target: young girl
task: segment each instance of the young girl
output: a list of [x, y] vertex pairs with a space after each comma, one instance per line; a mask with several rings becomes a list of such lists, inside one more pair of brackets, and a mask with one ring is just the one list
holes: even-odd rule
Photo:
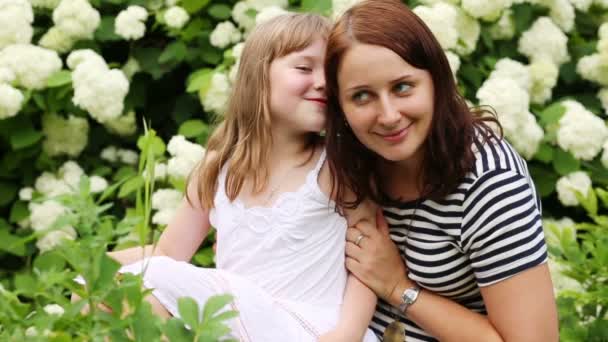
[[[247, 39], [225, 119], [210, 138], [206, 157], [189, 182], [187, 196], [173, 220], [163, 233], [152, 257], [139, 261], [143, 250], [135, 248], [110, 254], [125, 265], [120, 272], [140, 273], [147, 262], [143, 283], [154, 291], [149, 299], [158, 315], [178, 315], [177, 298], [191, 296], [201, 304], [215, 294], [230, 293], [235, 297], [232, 306], [240, 315], [230, 322], [233, 336], [242, 341], [266, 342], [329, 341], [377, 341], [376, 337], [367, 328], [375, 307], [376, 296], [355, 278], [347, 275], [345, 267], [345, 234], [348, 223], [375, 216], [373, 209], [365, 205], [347, 213], [349, 220], [339, 215], [327, 194], [331, 192], [330, 175], [325, 162], [325, 151], [319, 133], [325, 126], [324, 54], [329, 25], [322, 17], [309, 14], [288, 14], [259, 25]], [[211, 225], [217, 229], [218, 242], [216, 259], [217, 269], [198, 268], [188, 263], [208, 232]], [[152, 247], [148, 245], [143, 253], [152, 255]]]

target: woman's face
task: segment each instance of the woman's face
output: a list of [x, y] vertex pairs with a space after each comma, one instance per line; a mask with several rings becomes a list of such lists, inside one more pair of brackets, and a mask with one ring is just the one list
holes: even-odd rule
[[377, 45], [355, 44], [345, 54], [338, 72], [339, 100], [347, 121], [356, 137], [367, 147], [387, 160], [395, 162], [420, 162], [422, 155], [422, 147], [429, 132], [434, 110], [434, 89], [431, 76], [428, 71], [411, 66], [392, 50]]

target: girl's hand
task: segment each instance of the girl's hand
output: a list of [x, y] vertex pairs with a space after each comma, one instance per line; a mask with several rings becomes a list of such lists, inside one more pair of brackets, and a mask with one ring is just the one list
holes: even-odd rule
[[399, 250], [390, 237], [388, 226], [380, 208], [376, 215], [377, 228], [364, 220], [360, 221], [353, 227], [348, 228], [347, 232], [346, 255], [346, 267], [352, 273], [363, 283], [376, 293], [377, 296], [385, 300], [390, 299], [392, 293], [399, 283], [406, 279], [406, 267], [400, 255]]

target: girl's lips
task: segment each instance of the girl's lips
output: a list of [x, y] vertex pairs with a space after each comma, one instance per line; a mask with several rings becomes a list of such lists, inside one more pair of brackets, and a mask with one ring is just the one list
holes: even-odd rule
[[326, 105], [327, 102], [326, 99], [320, 98], [310, 98], [306, 100], [312, 101], [323, 105]]
[[390, 133], [391, 134], [379, 134], [383, 139], [389, 142], [394, 143], [402, 141], [406, 136], [409, 131], [411, 124], [406, 127], [398, 131]]

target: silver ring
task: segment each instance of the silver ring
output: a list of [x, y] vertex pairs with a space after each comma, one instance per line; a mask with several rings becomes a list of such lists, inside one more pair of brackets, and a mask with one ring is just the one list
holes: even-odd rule
[[356, 239], [355, 241], [355, 245], [358, 246], [359, 246], [361, 242], [366, 236], [364, 234], [360, 234]]

